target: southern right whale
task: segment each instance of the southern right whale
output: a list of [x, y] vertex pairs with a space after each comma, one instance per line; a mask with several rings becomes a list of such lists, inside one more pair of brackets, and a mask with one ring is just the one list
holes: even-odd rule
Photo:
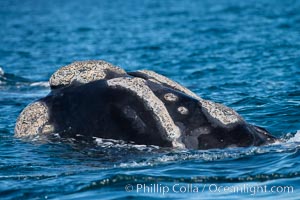
[[21, 113], [15, 125], [15, 137], [25, 137], [40, 134], [58, 133], [63, 137], [74, 137], [78, 134], [88, 137], [96, 137], [132, 141], [138, 144], [145, 144], [179, 148], [198, 149], [257, 146], [271, 143], [278, 140], [265, 129], [248, 123], [237, 113], [232, 109], [218, 103], [202, 99], [194, 93], [181, 85], [153, 71], [143, 70], [132, 72], [126, 72], [122, 69], [104, 61], [85, 61], [73, 63], [60, 69], [51, 76], [50, 80], [51, 92], [46, 96], [27, 106]]

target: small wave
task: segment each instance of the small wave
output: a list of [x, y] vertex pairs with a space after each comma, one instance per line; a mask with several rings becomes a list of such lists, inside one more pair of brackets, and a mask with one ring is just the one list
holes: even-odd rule
[[11, 175], [7, 176], [0, 176], [0, 180], [19, 180], [17, 181], [22, 180], [39, 180], [53, 178], [57, 177], [57, 175]]
[[21, 77], [23, 76], [18, 76], [14, 74], [6, 73], [4, 71], [0, 66], [0, 86], [5, 87], [15, 86], [19, 88], [20, 87], [29, 87], [27, 86], [34, 87], [40, 87], [49, 88], [50, 86], [48, 81], [39, 81], [35, 82], [29, 79], [25, 78]]
[[97, 145], [98, 146], [106, 148], [133, 148], [142, 151], [151, 151], [154, 149], [159, 149], [160, 147], [153, 145], [141, 145], [132, 143], [128, 143], [128, 142], [122, 140], [106, 139], [94, 137], [95, 141], [95, 142]]
[[293, 142], [300, 142], [300, 130], [297, 130], [296, 134], [292, 137], [287, 140], [286, 142], [290, 143]]
[[38, 82], [34, 82], [30, 84], [30, 86], [35, 87], [46, 87], [46, 88], [50, 87], [49, 82], [47, 81], [42, 81]]
[[4, 71], [0, 66], [0, 76], [3, 76], [4, 75]]
[[13, 86], [20, 86], [25, 85], [31, 82], [27, 79], [20, 76], [17, 76], [13, 74], [7, 73], [6, 74], [2, 68], [0, 68], [0, 85]]
[[[126, 168], [135, 168], [139, 167], [152, 166], [164, 164], [168, 164], [177, 163], [178, 161], [183, 162], [210, 162], [226, 160], [236, 160], [241, 159], [245, 157], [260, 156], [258, 155], [270, 154], [274, 155], [283, 153], [292, 152], [299, 149], [299, 143], [290, 142], [292, 143], [281, 142], [272, 144], [258, 147], [254, 146], [250, 147], [244, 147], [223, 149], [203, 150], [174, 150], [173, 152], [169, 152], [173, 150], [168, 150], [157, 152], [157, 155], [154, 156], [150, 155], [142, 160], [136, 160], [128, 161], [121, 163], [117, 167]], [[299, 138], [299, 132], [298, 134], [298, 140]]]

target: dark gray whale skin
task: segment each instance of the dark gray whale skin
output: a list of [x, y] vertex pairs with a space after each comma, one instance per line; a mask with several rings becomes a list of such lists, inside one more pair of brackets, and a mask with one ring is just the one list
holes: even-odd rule
[[[156, 145], [164, 147], [199, 149], [257, 146], [273, 143], [278, 140], [266, 130], [260, 127], [246, 123], [236, 112], [226, 106], [202, 99], [184, 87], [162, 76], [150, 71], [140, 71], [127, 73], [121, 69], [103, 61], [88, 61], [74, 63], [57, 71], [50, 79], [51, 90], [50, 94], [25, 108], [18, 118], [15, 129], [15, 134], [18, 138], [40, 134], [58, 133], [63, 137], [75, 137], [79, 134], [87, 138], [95, 137], [128, 141], [132, 141], [137, 144]], [[99, 73], [97, 78], [88, 76]]]

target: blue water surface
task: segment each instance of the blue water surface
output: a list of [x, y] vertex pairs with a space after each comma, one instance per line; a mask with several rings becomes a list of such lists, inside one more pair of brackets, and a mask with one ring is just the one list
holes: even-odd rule
[[[282, 0], [241, 1], [237, 0], [179, 0], [175, 1], [167, 0], [53, 0], [49, 1], [35, 0], [0, 0], [0, 171], [0, 199], [198, 199], [299, 199], [300, 193], [300, 24], [300, 1]], [[51, 74], [61, 67], [74, 61], [92, 59], [102, 59], [124, 68], [129, 71], [140, 69], [153, 70], [181, 83], [202, 97], [232, 107], [249, 122], [266, 128], [285, 141], [269, 146], [200, 151], [196, 150], [174, 150], [142, 145], [126, 144], [119, 141], [104, 141], [98, 138], [96, 143], [76, 142], [71, 140], [46, 142], [38, 138], [33, 141], [23, 141], [13, 137], [16, 118], [27, 104], [45, 95], [50, 91], [47, 82]], [[233, 188], [245, 188], [237, 192]], [[259, 188], [266, 188], [265, 192]]]

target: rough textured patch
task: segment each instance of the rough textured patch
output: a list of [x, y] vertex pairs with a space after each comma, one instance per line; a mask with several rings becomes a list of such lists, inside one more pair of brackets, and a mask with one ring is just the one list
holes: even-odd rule
[[130, 92], [136, 96], [142, 101], [145, 106], [152, 114], [160, 131], [162, 132], [167, 140], [172, 141], [173, 147], [180, 147], [184, 148], [184, 144], [179, 141], [181, 134], [180, 130], [174, 123], [166, 108], [161, 100], [157, 98], [150, 88], [146, 85], [146, 81], [140, 78], [133, 78], [123, 77], [121, 78], [117, 78], [106, 81], [109, 87], [124, 89]]
[[175, 102], [179, 99], [178, 98], [175, 94], [171, 93], [166, 93], [164, 96], [164, 98], [166, 101]]
[[104, 61], [82, 61], [80, 62], [75, 62], [71, 64], [61, 68], [52, 75], [49, 81], [51, 87], [64, 86], [71, 84], [72, 82], [85, 83], [91, 82], [97, 80], [105, 79], [109, 73], [113, 75], [113, 77], [117, 77], [126, 75], [126, 72], [124, 70], [109, 63]]
[[53, 131], [55, 129], [48, 123], [49, 117], [48, 107], [41, 102], [34, 102], [26, 107], [21, 113], [18, 119], [17, 120], [15, 128], [15, 136], [17, 137], [28, 136], [43, 133], [48, 133]]
[[184, 93], [196, 99], [201, 100], [201, 98], [194, 93], [188, 89], [182, 86], [176, 82], [171, 80], [168, 78], [153, 71], [145, 70], [138, 70], [137, 72], [145, 75], [150, 79], [152, 80], [153, 79], [174, 89]]
[[227, 107], [223, 105], [209, 101], [205, 100], [201, 100], [203, 101], [200, 101], [202, 108], [202, 110], [206, 116], [210, 121], [214, 123], [215, 126], [218, 126], [226, 128], [226, 127], [229, 128], [237, 124], [238, 123], [244, 123], [244, 121], [241, 116], [238, 115], [234, 110]]
[[177, 110], [180, 114], [185, 115], [186, 115], [190, 112], [189, 111], [186, 107], [182, 106], [181, 106], [177, 108]]
[[194, 93], [188, 89], [182, 86], [176, 82], [169, 79], [155, 72], [147, 70], [139, 70], [138, 73], [142, 74], [152, 81], [155, 80], [155, 81], [170, 87], [174, 89], [184, 93], [196, 99], [200, 102], [203, 111], [207, 118], [214, 123], [215, 126], [225, 127], [229, 128], [234, 126], [238, 123], [243, 123], [244, 121], [235, 111], [223, 105], [202, 99]]

